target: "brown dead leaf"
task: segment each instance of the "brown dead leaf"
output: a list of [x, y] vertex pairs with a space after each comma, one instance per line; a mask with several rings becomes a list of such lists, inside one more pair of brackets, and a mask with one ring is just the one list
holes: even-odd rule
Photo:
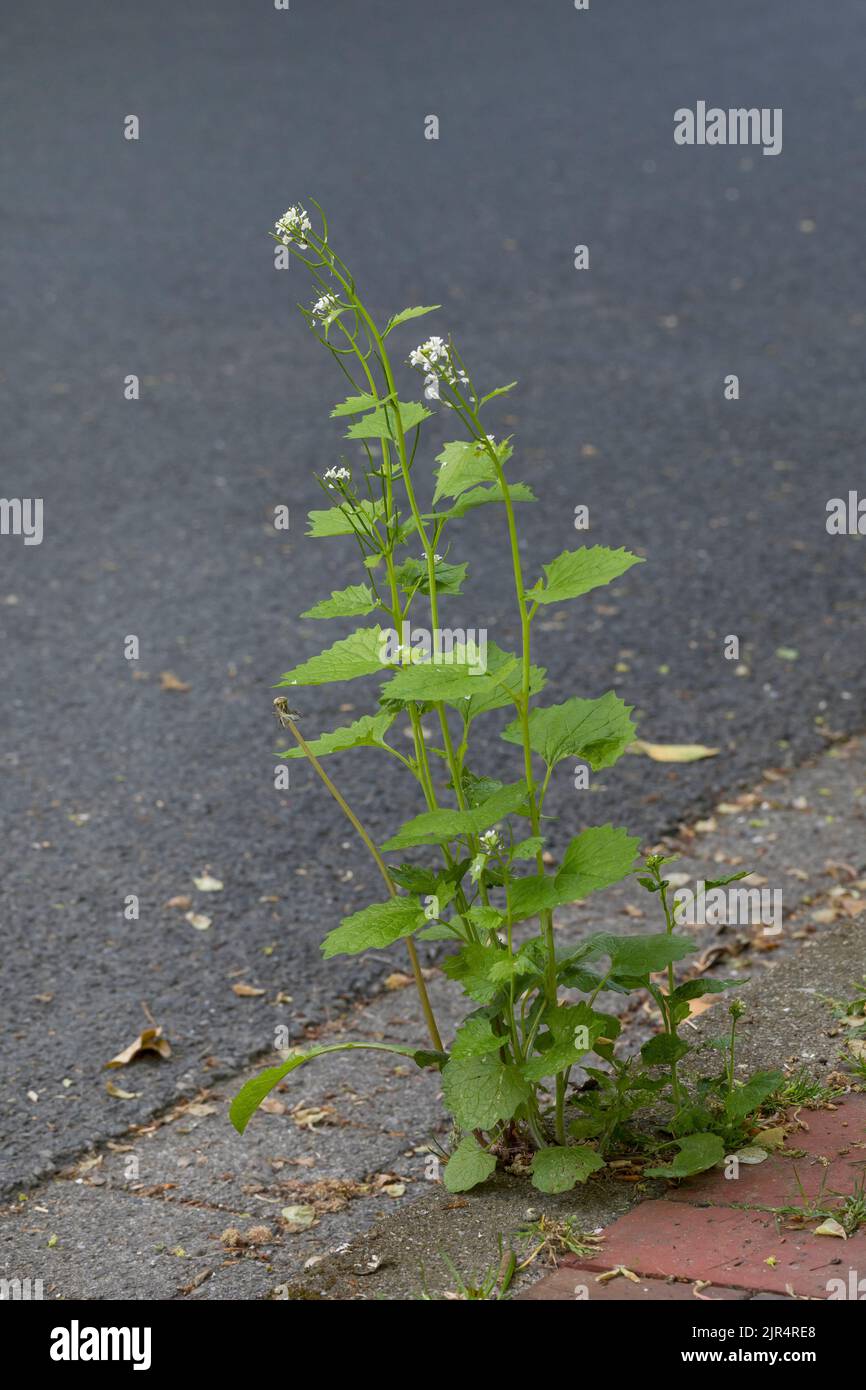
[[704, 996], [689, 1001], [689, 1016], [694, 1017], [701, 1014], [711, 1007], [713, 1003], [718, 996]]
[[192, 907], [192, 900], [190, 896], [184, 894], [174, 896], [165, 902], [164, 909], [170, 909], [187, 910]]
[[191, 685], [179, 679], [175, 674], [170, 671], [162, 671], [160, 674], [160, 686], [161, 690], [182, 693], [187, 693], [192, 689]]
[[242, 982], [238, 982], [231, 986], [233, 992], [239, 997], [258, 997], [262, 996], [267, 992], [262, 988], [258, 988]]
[[390, 991], [394, 991], [402, 989], [413, 984], [413, 980], [411, 976], [399, 971], [395, 971], [388, 975], [384, 982], [385, 988]]
[[168, 1040], [164, 1037], [162, 1028], [158, 1026], [144, 1029], [136, 1039], [112, 1059], [104, 1065], [108, 1068], [123, 1067], [144, 1053], [153, 1052], [165, 1059], [171, 1056], [172, 1049]]
[[318, 1125], [331, 1121], [337, 1114], [335, 1107], [329, 1105], [319, 1106], [312, 1106], [301, 1103], [293, 1108], [290, 1113], [293, 1121], [298, 1127], [307, 1129], [311, 1131]]
[[269, 1114], [282, 1115], [286, 1114], [288, 1109], [287, 1104], [274, 1096], [270, 1096], [260, 1103], [259, 1110]]

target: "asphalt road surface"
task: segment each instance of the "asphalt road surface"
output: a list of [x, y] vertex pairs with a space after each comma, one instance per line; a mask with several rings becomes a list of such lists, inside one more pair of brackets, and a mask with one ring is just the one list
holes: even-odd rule
[[[276, 272], [267, 231], [289, 203], [317, 198], [329, 212], [333, 239], [382, 318], [407, 305], [442, 302], [442, 314], [401, 330], [407, 352], [427, 331], [452, 332], [479, 380], [521, 384], [491, 417], [491, 428], [516, 435], [515, 471], [542, 499], [520, 513], [529, 573], [575, 542], [574, 506], [590, 506], [590, 540], [636, 549], [648, 559], [614, 588], [547, 614], [536, 656], [549, 668], [551, 699], [615, 688], [637, 706], [645, 739], [718, 745], [718, 757], [676, 769], [631, 756], [579, 795], [565, 766], [553, 790], [556, 843], [609, 818], [652, 838], [774, 765], [798, 763], [864, 722], [864, 541], [826, 533], [826, 500], [864, 485], [866, 13], [857, 1], [596, 0], [582, 13], [568, 1], [295, 0], [281, 13], [267, 0], [89, 0], [85, 3], [10, 3], [3, 14], [3, 496], [44, 498], [43, 543], [1, 535], [3, 1102], [7, 1182], [17, 1184], [271, 1046], [275, 1024], [320, 1019], [383, 978], [384, 959], [320, 961], [321, 935], [381, 890], [329, 798], [296, 763], [289, 792], [275, 791], [272, 686], [283, 670], [358, 624], [299, 623], [296, 614], [357, 576], [352, 546], [304, 539], [303, 513], [321, 498], [312, 474], [339, 461], [341, 434], [326, 412], [345, 391], [293, 306], [309, 292], [299, 268]], [[463, 523], [472, 584], [460, 617], [506, 647], [516, 639], [508, 553], [497, 507]], [[697, 104], [783, 109], [784, 148], [676, 146], [673, 111]], [[421, 806], [372, 749], [340, 761], [344, 791], [380, 837]], [[142, 1001], [172, 1039], [173, 1058], [112, 1075], [135, 1099], [110, 1098], [102, 1066], [146, 1024]], [[369, 708], [375, 687], [365, 682], [304, 693], [305, 729], [315, 734]], [[200, 932], [163, 903], [187, 892], [213, 925]], [[517, 774], [494, 719], [486, 745], [498, 771]], [[436, 418], [417, 469], [428, 472], [449, 421]], [[191, 881], [207, 867], [226, 887], [206, 896]], [[726, 635], [740, 637], [742, 674], [722, 654]], [[289, 537], [270, 524], [278, 503], [293, 512]], [[235, 996], [238, 981], [268, 990], [264, 1000]], [[141, 399], [124, 400], [124, 377], [140, 375]], [[590, 270], [574, 270], [575, 245], [590, 246]], [[724, 377], [739, 376], [740, 400], [724, 400]], [[123, 138], [127, 115], [140, 118], [139, 140]], [[140, 660], [125, 660], [126, 636], [139, 637]], [[125, 920], [124, 899], [135, 894], [141, 917]], [[440, 120], [438, 141], [423, 138], [429, 114]], [[163, 670], [191, 688], [163, 690]]]

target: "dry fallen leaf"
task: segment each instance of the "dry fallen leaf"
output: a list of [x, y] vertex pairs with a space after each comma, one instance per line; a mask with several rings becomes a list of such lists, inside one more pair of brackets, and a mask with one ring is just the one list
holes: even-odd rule
[[200, 877], [194, 877], [193, 881], [197, 889], [202, 892], [218, 892], [223, 890], [224, 886], [223, 882], [206, 873]]
[[711, 1007], [715, 1001], [716, 996], [704, 996], [689, 1001], [689, 1017], [695, 1017], [701, 1014]]
[[286, 1224], [286, 1229], [291, 1233], [299, 1232], [317, 1224], [317, 1214], [314, 1206], [301, 1204], [287, 1207], [281, 1210], [281, 1215]]
[[110, 1080], [106, 1082], [106, 1092], [113, 1098], [125, 1100], [129, 1100], [140, 1097], [141, 1093], [134, 1093], [123, 1090]]
[[147, 1052], [153, 1052], [163, 1058], [170, 1058], [172, 1049], [169, 1042], [163, 1035], [162, 1027], [152, 1027], [143, 1030], [135, 1040], [108, 1062], [104, 1066], [111, 1068], [126, 1066], [137, 1057]]
[[768, 1154], [766, 1150], [755, 1145], [750, 1145], [737, 1150], [735, 1156], [740, 1162], [749, 1165], [759, 1164], [763, 1162], [768, 1158]]
[[240, 982], [232, 985], [232, 991], [239, 997], [259, 997], [266, 993], [265, 989], [257, 988], [245, 983]]
[[191, 685], [181, 680], [173, 673], [169, 671], [164, 671], [160, 673], [160, 688], [164, 691], [170, 691], [182, 693], [187, 693], [192, 689]]
[[386, 990], [393, 991], [405, 988], [413, 983], [412, 977], [402, 972], [397, 971], [388, 975], [384, 982]]
[[767, 1149], [774, 1149], [783, 1147], [787, 1137], [787, 1130], [783, 1127], [777, 1127], [760, 1131], [756, 1137], [760, 1142], [761, 1147]]
[[847, 1239], [847, 1235], [844, 1229], [839, 1222], [834, 1219], [830, 1218], [817, 1227], [813, 1233], [817, 1236], [830, 1236], [845, 1239]]
[[295, 1124], [302, 1128], [313, 1130], [315, 1126], [329, 1120], [337, 1114], [334, 1107], [329, 1105], [319, 1106], [309, 1106], [302, 1103], [294, 1107], [291, 1112], [291, 1116]]
[[191, 911], [184, 914], [186, 920], [196, 929], [202, 931], [209, 929], [212, 924], [212, 918], [206, 915]]
[[270, 1114], [282, 1115], [286, 1114], [288, 1108], [285, 1103], [276, 1097], [272, 1096], [264, 1098], [259, 1107], [260, 1111]]
[[186, 895], [178, 895], [168, 899], [164, 905], [164, 909], [172, 909], [187, 910], [192, 907], [192, 900], [190, 896]]
[[660, 744], [647, 742], [643, 740], [635, 740], [628, 747], [627, 751], [647, 756], [655, 761], [664, 762], [685, 763], [716, 756], [721, 749], [698, 744]]

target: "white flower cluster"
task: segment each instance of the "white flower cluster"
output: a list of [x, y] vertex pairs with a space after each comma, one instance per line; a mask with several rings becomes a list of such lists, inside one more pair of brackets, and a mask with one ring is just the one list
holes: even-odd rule
[[348, 482], [351, 478], [351, 473], [346, 467], [331, 467], [324, 473], [324, 479], [332, 490], [336, 488], [339, 482]]
[[312, 225], [306, 211], [298, 205], [292, 205], [275, 224], [275, 230], [283, 245], [288, 246], [296, 240], [300, 249], [305, 249], [307, 244], [303, 238], [304, 234], [311, 230]]
[[315, 319], [317, 317], [323, 326], [327, 318], [339, 308], [339, 303], [335, 295], [330, 293], [326, 293], [311, 305], [311, 312]]
[[501, 848], [502, 844], [498, 829], [494, 827], [481, 835], [479, 841], [483, 851], [486, 853], [492, 853]]
[[440, 400], [440, 383], [452, 386], [468, 383], [468, 377], [462, 370], [455, 368], [448, 345], [439, 337], [432, 337], [410, 353], [409, 364], [425, 373], [424, 392], [425, 398]]

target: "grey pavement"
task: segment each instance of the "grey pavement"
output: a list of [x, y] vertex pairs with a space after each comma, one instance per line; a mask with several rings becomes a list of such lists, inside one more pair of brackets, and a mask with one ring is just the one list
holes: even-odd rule
[[[530, 1219], [572, 1220], [585, 1233], [607, 1225], [637, 1200], [654, 1195], [664, 1186], [647, 1180], [635, 1186], [608, 1173], [571, 1193], [545, 1197], [522, 1179], [500, 1173], [491, 1184], [456, 1198], [442, 1188], [440, 1159], [447, 1150], [449, 1126], [441, 1105], [438, 1074], [380, 1052], [343, 1052], [318, 1058], [291, 1073], [240, 1137], [228, 1123], [227, 1102], [249, 1073], [208, 1086], [158, 1117], [79, 1154], [58, 1176], [10, 1195], [0, 1215], [0, 1278], [42, 1279], [46, 1299], [415, 1299], [456, 1289], [451, 1262], [466, 1279], [497, 1262], [499, 1237], [526, 1251], [515, 1235]], [[860, 908], [866, 901], [866, 860], [858, 802], [866, 797], [866, 748], [854, 742], [795, 774], [760, 784], [738, 811], [731, 806], [677, 836], [682, 859], [669, 870], [698, 878], [759, 862], [761, 878], [784, 893], [783, 931], [768, 937], [759, 924], [697, 928], [697, 943], [708, 974], [745, 981], [739, 992], [748, 1008], [739, 1026], [739, 1075], [769, 1066], [821, 1080], [845, 1068], [844, 1037], [826, 999], [849, 999], [866, 971], [866, 944]], [[415, 996], [380, 954], [379, 993], [315, 1033], [317, 1041], [358, 1040], [423, 1043], [423, 1025]], [[562, 944], [576, 943], [591, 930], [647, 931], [646, 893], [635, 882], [593, 897], [559, 927]], [[437, 969], [429, 971], [430, 995], [446, 1042], [471, 1006]], [[624, 1050], [635, 1050], [659, 1025], [641, 1002], [622, 1011]], [[149, 1096], [162, 1062], [141, 1060], [114, 1074], [120, 1087]], [[718, 995], [710, 1008], [695, 1018], [696, 1040], [724, 1030]], [[520, 1276], [516, 1290], [544, 1274], [546, 1265], [536, 1261]], [[603, 996], [605, 1007], [622, 1008], [622, 997]]]
[[[344, 914], [377, 895], [375, 878], [321, 791], [300, 768], [288, 794], [274, 791], [271, 686], [283, 670], [344, 631], [295, 616], [354, 573], [350, 548], [304, 540], [302, 515], [320, 496], [311, 474], [336, 462], [342, 442], [326, 413], [342, 388], [291, 306], [308, 293], [296, 271], [274, 272], [267, 230], [289, 202], [317, 197], [329, 211], [334, 237], [382, 316], [411, 303], [444, 303], [431, 328], [453, 331], [473, 370], [490, 383], [521, 381], [490, 427], [515, 433], [519, 470], [543, 500], [522, 512], [527, 561], [544, 562], [574, 543], [573, 506], [590, 505], [592, 542], [630, 545], [648, 560], [607, 594], [552, 614], [538, 641], [552, 699], [615, 688], [637, 706], [645, 738], [718, 745], [720, 756], [681, 768], [625, 759], [597, 799], [575, 797], [566, 768], [551, 792], [558, 849], [598, 810], [651, 839], [696, 819], [774, 766], [796, 766], [864, 723], [863, 538], [827, 536], [824, 504], [862, 479], [865, 303], [862, 274], [865, 13], [855, 1], [772, 0], [696, 9], [688, 0], [626, 1], [577, 14], [567, 3], [294, 3], [287, 14], [230, 0], [93, 1], [85, 7], [12, 4], [5, 15], [4, 234], [0, 262], [6, 308], [3, 494], [44, 498], [44, 543], [0, 539], [4, 967], [2, 1081], [4, 1182], [11, 1191], [264, 1055], [278, 1021], [299, 1035], [374, 992], [385, 968], [378, 958], [321, 963], [318, 941]], [[784, 108], [784, 152], [674, 147], [673, 110], [696, 100]], [[516, 640], [500, 518], [489, 514], [471, 531], [471, 619], [505, 647]], [[348, 797], [381, 837], [419, 806], [371, 751], [342, 764]], [[172, 1060], [136, 1070], [133, 1101], [107, 1095], [103, 1065], [144, 1026], [143, 1002], [172, 1040]], [[326, 687], [305, 703], [305, 728], [332, 728], [348, 702], [360, 713], [375, 690]], [[200, 933], [164, 902], [187, 893], [213, 925]], [[506, 770], [495, 718], [475, 758]], [[428, 470], [449, 422], [436, 420], [418, 467]], [[721, 656], [726, 634], [741, 636], [743, 674]], [[221, 894], [198, 894], [191, 880], [206, 869], [226, 884]], [[276, 503], [293, 509], [288, 540], [268, 523]], [[740, 374], [741, 400], [723, 401], [723, 376]], [[572, 269], [575, 244], [591, 246], [591, 270]], [[141, 400], [124, 401], [123, 378], [140, 374]], [[422, 139], [426, 114], [440, 115], [440, 141]], [[139, 142], [121, 138], [127, 113], [141, 119]], [[163, 670], [192, 687], [185, 693], [160, 688]], [[123, 659], [126, 635], [140, 637], [140, 661]], [[140, 897], [140, 920], [123, 919], [127, 895]], [[236, 997], [237, 982], [266, 990], [265, 997]]]

